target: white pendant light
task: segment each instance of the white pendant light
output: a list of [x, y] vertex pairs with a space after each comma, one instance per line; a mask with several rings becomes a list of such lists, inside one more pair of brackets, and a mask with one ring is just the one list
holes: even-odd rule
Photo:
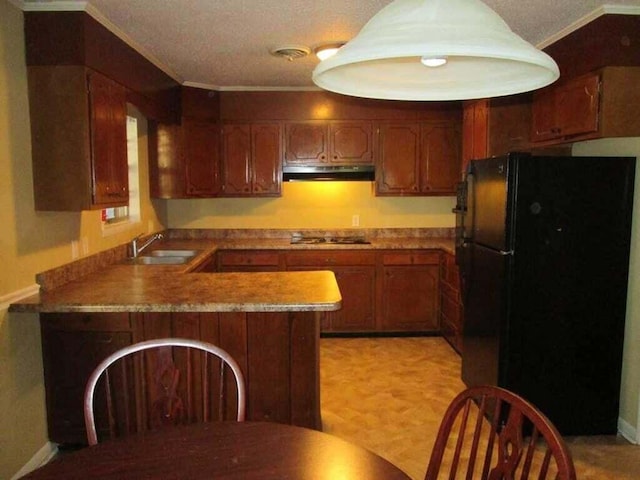
[[379, 12], [367, 23], [356, 37], [347, 43], [333, 56], [319, 63], [313, 73], [313, 80], [320, 88], [347, 95], [370, 98], [398, 100], [455, 100], [496, 97], [530, 91], [549, 85], [559, 77], [559, 69], [553, 59], [512, 32], [506, 23], [491, 9], [479, 0], [395, 0]]

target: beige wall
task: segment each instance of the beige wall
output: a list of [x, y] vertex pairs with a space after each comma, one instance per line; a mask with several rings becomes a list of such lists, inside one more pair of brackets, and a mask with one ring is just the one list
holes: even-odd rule
[[375, 197], [372, 182], [284, 182], [281, 197], [269, 198], [174, 200], [168, 202], [168, 225], [172, 228], [274, 228], [295, 229], [316, 228], [337, 229], [352, 228], [353, 215], [359, 216], [359, 228], [385, 228], [402, 227], [406, 228], [455, 227], [455, 218], [452, 212], [455, 202], [455, 197]]
[[[78, 241], [81, 255], [89, 255], [125, 242], [139, 233], [163, 229], [164, 204], [153, 205], [147, 200], [142, 202], [142, 222], [113, 235], [103, 237], [99, 212], [67, 213], [34, 211], [32, 180], [29, 118], [23, 28], [23, 13], [7, 0], [0, 0], [0, 263], [2, 270], [0, 277], [0, 412], [0, 478], [9, 479], [47, 443], [39, 329], [37, 315], [7, 314], [6, 307], [20, 292], [36, 283], [34, 274], [71, 261], [71, 241]], [[139, 143], [142, 161], [140, 167], [142, 198], [148, 198], [147, 148], [144, 133], [147, 124], [142, 120], [143, 137]]]
[[[621, 426], [635, 429], [636, 440], [640, 440], [640, 302], [640, 161], [636, 166], [634, 209], [632, 230], [630, 267], [627, 300], [627, 307], [622, 376], [620, 419], [627, 424]], [[635, 138], [605, 139], [574, 144], [572, 151], [574, 155], [634, 156], [640, 159], [640, 137]]]

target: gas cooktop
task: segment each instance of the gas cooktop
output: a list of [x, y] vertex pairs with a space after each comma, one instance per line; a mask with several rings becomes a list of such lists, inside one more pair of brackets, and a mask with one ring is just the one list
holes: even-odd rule
[[318, 236], [314, 236], [292, 235], [290, 244], [370, 244], [371, 242], [366, 240], [364, 236], [330, 236], [324, 237]]

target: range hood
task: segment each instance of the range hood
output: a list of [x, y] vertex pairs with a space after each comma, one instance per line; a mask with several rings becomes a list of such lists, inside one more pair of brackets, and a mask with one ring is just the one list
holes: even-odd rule
[[374, 181], [375, 177], [374, 165], [349, 165], [335, 166], [287, 166], [283, 167], [283, 181]]

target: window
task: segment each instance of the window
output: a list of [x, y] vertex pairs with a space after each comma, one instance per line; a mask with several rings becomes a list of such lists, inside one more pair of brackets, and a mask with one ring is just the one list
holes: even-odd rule
[[128, 165], [129, 205], [125, 206], [102, 209], [102, 216], [103, 234], [119, 229], [114, 227], [140, 222], [140, 189], [138, 163], [139, 163], [138, 150], [138, 121], [136, 117], [132, 116], [127, 116], [127, 151]]

